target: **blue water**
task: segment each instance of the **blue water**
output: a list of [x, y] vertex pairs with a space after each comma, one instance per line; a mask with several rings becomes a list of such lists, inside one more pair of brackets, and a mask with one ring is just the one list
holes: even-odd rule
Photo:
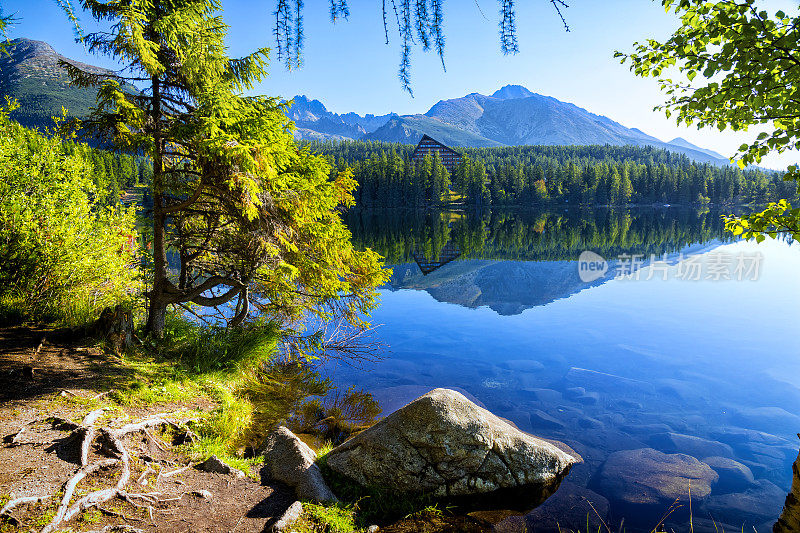
[[[670, 453], [683, 451], [700, 459], [720, 453], [718, 443], [752, 471], [755, 483], [712, 489], [711, 495], [696, 502], [695, 515], [739, 528], [768, 530], [777, 517], [791, 481], [791, 464], [797, 455], [800, 426], [800, 338], [797, 334], [800, 294], [800, 245], [775, 240], [762, 243], [732, 242], [719, 230], [716, 234], [684, 242], [655, 242], [671, 255], [666, 282], [661, 273], [648, 280], [651, 265], [642, 266], [638, 280], [616, 279], [614, 263], [605, 277], [587, 284], [579, 280], [576, 242], [557, 260], [493, 260], [501, 246], [486, 254], [465, 254], [424, 277], [416, 263], [402, 256], [389, 285], [381, 290], [381, 305], [373, 314], [373, 323], [380, 324], [374, 337], [386, 345], [382, 360], [358, 366], [332, 365], [328, 368], [336, 382], [364, 387], [379, 400], [386, 414], [435, 387], [453, 387], [526, 432], [566, 442], [584, 457], [584, 463], [575, 467], [567, 480], [592, 489], [611, 502], [611, 519], [619, 520], [628, 509], [617, 508], [613, 494], [602, 494], [596, 476], [609, 454], [624, 449], [653, 448]], [[681, 251], [706, 265], [718, 258], [762, 257], [756, 280], [677, 280]], [[668, 432], [708, 439], [697, 449], [677, 449], [662, 438]], [[519, 238], [541, 240], [541, 232], [528, 227]], [[625, 249], [631, 253], [651, 242], [633, 242]], [[660, 215], [669, 222], [671, 213]]]

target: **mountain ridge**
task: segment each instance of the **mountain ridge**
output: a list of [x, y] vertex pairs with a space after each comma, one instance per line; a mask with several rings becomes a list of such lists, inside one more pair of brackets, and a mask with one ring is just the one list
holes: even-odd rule
[[15, 120], [28, 127], [49, 127], [53, 125], [52, 116], [62, 116], [62, 107], [68, 109], [68, 116], [82, 117], [87, 115], [96, 102], [96, 90], [92, 88], [82, 88], [71, 85], [67, 71], [58, 62], [64, 61], [86, 71], [99, 74], [112, 74], [110, 70], [74, 60], [60, 54], [47, 42], [23, 38], [14, 38], [7, 46], [6, 53], [0, 54], [0, 93], [15, 98], [21, 106], [9, 115]]
[[[453, 147], [489, 147], [527, 145], [648, 145], [684, 154], [696, 161], [727, 165], [728, 159], [713, 151], [696, 146], [679, 137], [669, 142], [664, 142], [635, 128], [628, 128], [605, 116], [592, 113], [576, 105], [533, 92], [521, 85], [505, 85], [488, 96], [474, 92], [459, 98], [440, 100], [424, 113], [409, 115], [399, 115], [395, 113], [362, 115], [352, 112], [340, 114], [329, 111], [321, 101], [302, 95], [295, 96], [287, 108], [287, 114], [295, 125], [295, 137], [307, 140], [362, 140], [416, 144], [424, 133]], [[84, 117], [95, 103], [96, 92], [91, 88], [80, 88], [70, 85], [66, 71], [58, 64], [62, 60], [89, 71], [108, 74], [112, 71], [70, 59], [56, 52], [47, 42], [16, 37], [8, 46], [8, 53], [0, 57], [0, 91], [18, 100], [21, 106], [11, 114], [14, 119], [29, 127], [52, 126], [52, 117], [61, 114], [62, 106], [68, 108], [70, 116]]]
[[[520, 85], [506, 85], [489, 96], [474, 92], [461, 97], [439, 101], [423, 114], [399, 115], [393, 113], [377, 116], [371, 115], [370, 130], [365, 129], [357, 118], [347, 122], [342, 117], [349, 116], [362, 118], [354, 113], [340, 115], [328, 111], [320, 100], [309, 100], [306, 96], [295, 97], [290, 113], [298, 128], [297, 137], [304, 139], [348, 139], [416, 144], [426, 134], [447, 145], [458, 147], [483, 147], [529, 145], [624, 145], [651, 146], [684, 154], [696, 161], [725, 165], [730, 164], [728, 159], [714, 151], [699, 147], [679, 137], [667, 143], [636, 128], [628, 128], [608, 117], [595, 114], [574, 104], [536, 93]], [[309, 109], [314, 109], [322, 116], [315, 121], [307, 118]], [[337, 124], [335, 128], [331, 126], [331, 120]]]

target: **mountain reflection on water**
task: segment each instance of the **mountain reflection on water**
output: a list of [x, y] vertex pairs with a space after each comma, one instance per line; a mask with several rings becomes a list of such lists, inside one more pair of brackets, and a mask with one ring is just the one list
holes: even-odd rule
[[[623, 517], [627, 531], [650, 530], [672, 502], [656, 495], [650, 505], [643, 505], [646, 477], [676, 476], [657, 483], [689, 483], [688, 472], [650, 473], [643, 456], [623, 450], [655, 450], [668, 454], [683, 453], [713, 466], [710, 494], [702, 494], [699, 480], [692, 481], [694, 531], [714, 531], [714, 527], [768, 531], [779, 513], [791, 480], [791, 463], [797, 454], [800, 419], [800, 345], [796, 331], [800, 257], [797, 246], [774, 240], [757, 245], [734, 240], [724, 233], [719, 211], [656, 209], [539, 212], [509, 211], [480, 214], [388, 211], [349, 213], [347, 220], [357, 246], [372, 248], [386, 257], [394, 272], [374, 316], [378, 340], [389, 346], [384, 359], [363, 369], [329, 363], [328, 370], [336, 382], [366, 388], [380, 401], [385, 414], [437, 386], [457, 389], [523, 430], [570, 444], [585, 460], [570, 472], [567, 489], [609, 504], [611, 522], [617, 525]], [[678, 279], [684, 264], [693, 260], [710, 262], [763, 255], [755, 280]], [[576, 259], [585, 249], [611, 260], [606, 274], [588, 283], [579, 278]], [[614, 279], [625, 253], [645, 258], [636, 280]], [[423, 275], [414, 254], [433, 264], [449, 242], [461, 255]], [[678, 531], [684, 529], [688, 506], [684, 496], [683, 508], [668, 518]], [[670, 266], [657, 270], [648, 259], [665, 255]], [[633, 457], [622, 468], [614, 458]]]
[[[424, 290], [437, 300], [473, 308], [485, 306], [502, 315], [515, 315], [526, 309], [567, 297], [586, 288], [603, 284], [618, 275], [620, 256], [640, 255], [643, 267], [654, 258], [673, 262], [680, 258], [708, 251], [731, 238], [724, 233], [719, 212], [710, 210], [666, 209], [604, 210], [529, 211], [504, 211], [479, 214], [469, 213], [405, 211], [371, 211], [351, 213], [348, 222], [357, 246], [373, 248], [385, 257], [394, 272], [386, 288]], [[592, 250], [608, 260], [609, 269], [604, 276], [592, 281], [581, 281], [575, 261], [583, 250]]]

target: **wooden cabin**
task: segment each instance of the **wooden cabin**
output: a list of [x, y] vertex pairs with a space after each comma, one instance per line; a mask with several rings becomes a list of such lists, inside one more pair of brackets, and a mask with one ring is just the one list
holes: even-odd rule
[[438, 152], [443, 165], [451, 175], [462, 159], [462, 156], [457, 152], [432, 138], [427, 135], [424, 135], [416, 147], [412, 155], [412, 160], [416, 163], [421, 162], [428, 153], [433, 158], [434, 152]]

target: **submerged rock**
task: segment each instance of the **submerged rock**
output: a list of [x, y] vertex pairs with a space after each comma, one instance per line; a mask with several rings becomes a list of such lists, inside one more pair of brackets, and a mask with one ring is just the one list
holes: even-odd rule
[[506, 508], [530, 510], [555, 491], [573, 464], [581, 460], [579, 456], [565, 452], [566, 445], [558, 446], [520, 431], [498, 417], [471, 402], [460, 393], [447, 389], [435, 389], [381, 420], [375, 425], [331, 451], [325, 460], [331, 469], [363, 486], [405, 493], [428, 493], [436, 497], [457, 499], [487, 508], [496, 507], [498, 503]]
[[745, 530], [749, 529], [763, 521], [769, 519], [774, 520], [780, 512], [781, 504], [785, 494], [779, 487], [767, 480], [762, 479], [757, 481], [753, 487], [743, 492], [716, 495], [712, 495], [705, 504], [705, 510], [713, 516], [725, 522], [740, 524], [745, 524]]
[[649, 440], [649, 444], [655, 448], [666, 453], [681, 453], [689, 455], [699, 459], [706, 457], [715, 456], [733, 458], [734, 454], [732, 449], [729, 445], [695, 436], [672, 432], [654, 434]]
[[783, 408], [775, 407], [759, 407], [757, 408], [744, 408], [737, 411], [733, 416], [734, 421], [743, 427], [783, 435], [795, 435], [800, 425], [800, 416], [790, 413]]
[[650, 448], [619, 451], [610, 455], [598, 473], [597, 484], [599, 491], [611, 500], [623, 506], [654, 506], [666, 508], [675, 501], [688, 502], [690, 490], [693, 500], [702, 500], [709, 496], [712, 484], [718, 480], [718, 475], [709, 466], [693, 457], [682, 454], [666, 454]]
[[288, 484], [295, 489], [296, 495], [299, 499], [317, 502], [337, 502], [338, 500], [327, 485], [319, 468], [315, 463], [317, 456], [315, 452], [288, 429], [281, 426], [266, 437], [261, 447], [261, 452], [264, 456], [264, 469], [269, 478]]
[[718, 474], [719, 478], [718, 482], [714, 486], [714, 493], [727, 493], [744, 491], [751, 487], [756, 483], [752, 472], [748, 466], [727, 457], [704, 457], [703, 462], [707, 464]]
[[591, 490], [569, 482], [564, 482], [555, 494], [544, 503], [525, 516], [529, 531], [539, 533], [553, 533], [569, 531], [593, 531], [604, 530], [604, 523], [608, 523], [608, 517], [610, 506], [607, 499]]

